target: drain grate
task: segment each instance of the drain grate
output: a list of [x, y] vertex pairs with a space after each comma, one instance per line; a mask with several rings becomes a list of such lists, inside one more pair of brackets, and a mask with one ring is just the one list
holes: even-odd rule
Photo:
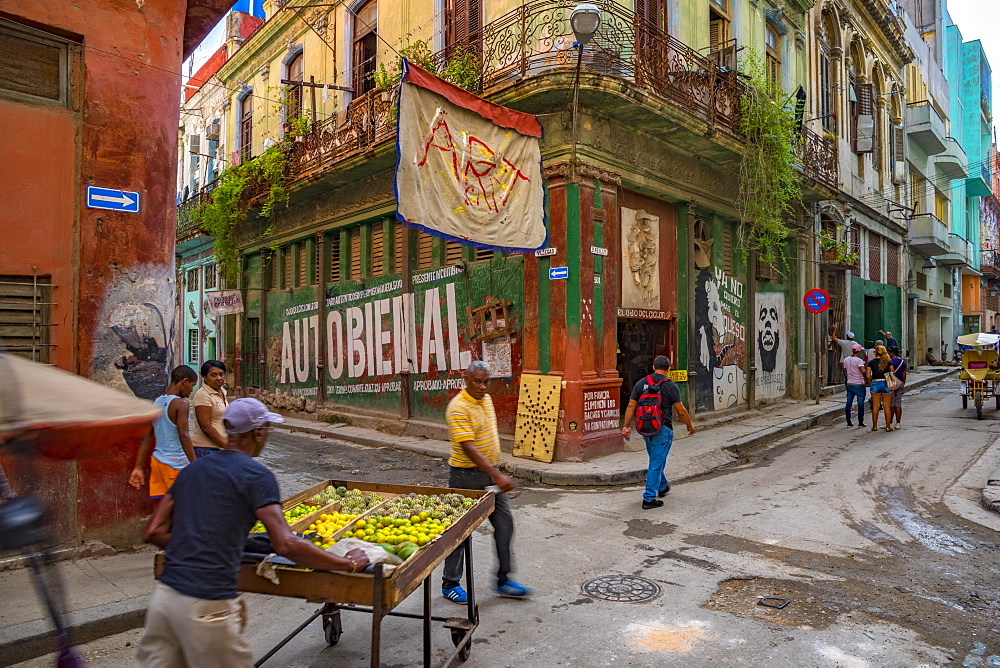
[[627, 575], [610, 575], [592, 579], [582, 584], [582, 590], [585, 595], [596, 599], [616, 602], [635, 603], [642, 603], [650, 601], [658, 597], [662, 591], [655, 582], [640, 577]]

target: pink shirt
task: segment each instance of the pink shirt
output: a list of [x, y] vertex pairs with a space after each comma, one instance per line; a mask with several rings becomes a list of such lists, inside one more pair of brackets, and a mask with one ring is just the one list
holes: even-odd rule
[[864, 385], [864, 377], [861, 370], [865, 365], [865, 361], [861, 357], [851, 356], [843, 359], [843, 365], [846, 372], [846, 384]]

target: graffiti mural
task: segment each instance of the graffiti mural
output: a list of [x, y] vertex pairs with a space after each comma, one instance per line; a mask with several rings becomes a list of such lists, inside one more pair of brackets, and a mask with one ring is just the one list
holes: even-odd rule
[[703, 269], [697, 276], [695, 286], [695, 354], [692, 368], [698, 372], [696, 383], [697, 409], [701, 411], [727, 408], [737, 405], [745, 400], [745, 368], [746, 346], [745, 327], [741, 324], [743, 310], [745, 306], [744, 285], [718, 268], [713, 270]]
[[786, 380], [788, 337], [784, 308], [784, 296], [779, 293], [756, 293], [756, 324], [755, 347], [756, 355], [755, 398], [760, 399], [778, 398], [784, 396], [786, 389]]
[[98, 336], [94, 344], [92, 367], [94, 380], [119, 389], [129, 391], [141, 398], [154, 399], [160, 396], [168, 383], [169, 373], [174, 363], [172, 349], [174, 340], [173, 295], [174, 288], [173, 269], [167, 266], [141, 264], [128, 271], [120, 271], [107, 287], [99, 321], [105, 325], [107, 335]]

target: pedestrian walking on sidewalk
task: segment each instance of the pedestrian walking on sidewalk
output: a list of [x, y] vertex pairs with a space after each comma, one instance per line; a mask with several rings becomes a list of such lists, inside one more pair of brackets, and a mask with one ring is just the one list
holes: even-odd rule
[[879, 415], [880, 411], [885, 413], [886, 431], [893, 431], [891, 424], [891, 403], [892, 395], [886, 382], [886, 375], [895, 372], [889, 355], [884, 346], [878, 345], [874, 350], [875, 357], [866, 364], [867, 376], [870, 380], [870, 385], [872, 408], [872, 431], [878, 431]]
[[[161, 415], [153, 422], [154, 449], [150, 460], [149, 497], [156, 498], [165, 495], [182, 469], [196, 458], [189, 430], [189, 397], [198, 378], [194, 370], [186, 365], [180, 365], [171, 372], [170, 383], [162, 395], [153, 402], [162, 410]], [[145, 482], [144, 469], [150, 441], [146, 439], [140, 445], [133, 470], [129, 478], [129, 484], [138, 490]]]
[[226, 370], [225, 364], [217, 360], [209, 360], [202, 364], [201, 370], [202, 384], [193, 397], [193, 401], [196, 423], [192, 436], [196, 456], [200, 458], [227, 446], [227, 438], [223, 424], [223, 414], [228, 404], [226, 391], [224, 387]]
[[[532, 589], [507, 578], [513, 570], [511, 548], [514, 525], [508, 494], [513, 487], [513, 481], [496, 467], [500, 460], [500, 445], [495, 410], [488, 390], [490, 379], [490, 367], [486, 362], [478, 360], [471, 363], [465, 373], [465, 387], [447, 404], [446, 417], [451, 445], [449, 483], [450, 488], [483, 490], [492, 485], [497, 487], [494, 510], [489, 517], [494, 530], [494, 539], [498, 561], [497, 579], [493, 590], [502, 597], [523, 599], [530, 595]], [[446, 558], [442, 583], [442, 596], [451, 601], [465, 604], [468, 600], [467, 593], [460, 584], [464, 569], [464, 549], [460, 546]]]
[[854, 426], [851, 419], [852, 403], [857, 400], [857, 408], [858, 426], [862, 427], [866, 426], [864, 422], [866, 387], [865, 363], [862, 357], [865, 349], [860, 344], [854, 343], [850, 355], [842, 360], [846, 381], [846, 403], [845, 410], [847, 426]]
[[679, 388], [667, 377], [671, 362], [667, 356], [659, 355], [653, 361], [653, 373], [638, 381], [633, 388], [624, 418], [623, 437], [628, 440], [631, 432], [630, 423], [636, 417], [638, 433], [643, 436], [649, 459], [645, 488], [642, 501], [642, 509], [651, 509], [665, 505], [658, 497], [663, 497], [669, 492], [670, 486], [665, 474], [665, 463], [674, 439], [672, 412], [676, 411], [678, 416], [686, 424], [689, 436], [696, 432], [689, 414], [681, 400]]
[[253, 655], [242, 633], [246, 625], [246, 609], [237, 589], [237, 575], [247, 535], [257, 520], [264, 524], [273, 551], [305, 568], [359, 572], [369, 564], [363, 550], [351, 550], [342, 559], [317, 547], [307, 540], [293, 535], [283, 514], [277, 480], [267, 468], [254, 460], [265, 446], [271, 423], [282, 422], [282, 416], [270, 412], [257, 399], [238, 399], [228, 405], [223, 418], [228, 434], [226, 447], [185, 467], [157, 507], [143, 534], [143, 539], [165, 550], [162, 572], [149, 601], [144, 629], [137, 648], [137, 663], [144, 667], [245, 668], [253, 664]]
[[892, 397], [890, 403], [890, 412], [896, 423], [895, 429], [901, 428], [902, 403], [903, 395], [905, 391], [905, 384], [907, 379], [908, 365], [906, 361], [900, 357], [899, 348], [889, 348], [890, 362], [894, 370], [895, 375], [902, 383], [897, 389], [892, 392]]

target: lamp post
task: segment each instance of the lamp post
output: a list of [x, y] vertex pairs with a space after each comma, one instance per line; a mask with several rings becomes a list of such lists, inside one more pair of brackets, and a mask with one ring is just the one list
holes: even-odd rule
[[570, 15], [570, 24], [576, 38], [576, 46], [578, 53], [573, 90], [571, 139], [572, 143], [570, 164], [571, 168], [571, 178], [575, 180], [577, 176], [577, 146], [578, 108], [579, 88], [583, 48], [595, 35], [601, 24], [601, 14], [599, 8], [591, 3], [581, 3], [574, 8]]

